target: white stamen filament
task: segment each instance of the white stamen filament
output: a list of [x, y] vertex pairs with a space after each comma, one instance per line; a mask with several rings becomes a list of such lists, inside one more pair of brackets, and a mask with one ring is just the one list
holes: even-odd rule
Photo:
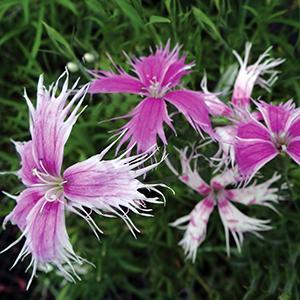
[[158, 82], [156, 76], [153, 76], [151, 80], [149, 80], [150, 84], [149, 87], [147, 87], [143, 88], [147, 94], [151, 97], [156, 98], [161, 98], [166, 94], [170, 87], [172, 83], [173, 82], [170, 82], [165, 85], [163, 87], [159, 81]]

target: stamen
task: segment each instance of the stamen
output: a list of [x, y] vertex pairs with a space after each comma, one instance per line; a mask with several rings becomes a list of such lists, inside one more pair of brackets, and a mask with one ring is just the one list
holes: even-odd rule
[[32, 174], [38, 178], [43, 184], [34, 184], [37, 186], [51, 186], [56, 185], [61, 186], [65, 183], [68, 181], [61, 181], [63, 180], [59, 177], [55, 177], [51, 175], [48, 173], [43, 173], [39, 171], [35, 168], [32, 169]]

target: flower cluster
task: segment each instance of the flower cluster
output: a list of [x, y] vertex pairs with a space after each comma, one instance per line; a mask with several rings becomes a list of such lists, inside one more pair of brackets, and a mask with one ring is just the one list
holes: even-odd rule
[[[300, 110], [290, 101], [276, 105], [251, 99], [252, 90], [257, 84], [269, 91], [279, 72], [274, 70], [283, 60], [270, 58], [270, 49], [263, 53], [254, 64], [248, 66], [251, 44], [246, 44], [244, 61], [235, 51], [240, 67], [233, 89], [230, 103], [226, 104], [218, 98], [220, 94], [209, 92], [206, 85], [206, 77], [202, 82], [202, 91], [193, 91], [182, 87], [182, 78], [189, 73], [194, 64], [186, 62], [186, 56], [180, 56], [181, 47], [177, 45], [171, 50], [169, 41], [165, 47], [160, 46], [148, 56], [129, 59], [132, 73], [128, 73], [116, 66], [116, 71], [90, 71], [94, 79], [88, 84], [76, 89], [78, 82], [68, 89], [68, 72], [64, 72], [55, 84], [46, 89], [41, 75], [38, 83], [36, 105], [24, 93], [30, 114], [30, 139], [25, 142], [14, 142], [21, 161], [21, 168], [17, 174], [26, 188], [17, 196], [4, 193], [16, 201], [15, 209], [4, 219], [4, 225], [9, 221], [18, 226], [22, 233], [18, 239], [3, 251], [7, 250], [24, 238], [25, 243], [15, 263], [31, 254], [32, 275], [28, 287], [38, 268], [56, 267], [65, 278], [72, 281], [77, 278], [76, 267], [87, 261], [75, 253], [69, 239], [65, 224], [65, 212], [69, 211], [85, 220], [97, 237], [102, 233], [91, 213], [103, 216], [118, 216], [126, 223], [133, 234], [138, 230], [129, 217], [129, 212], [149, 217], [151, 209], [147, 208], [147, 203], [161, 203], [158, 197], [147, 197], [142, 191], [146, 189], [161, 196], [164, 201], [164, 196], [157, 187], [166, 185], [144, 183], [139, 178], [158, 166], [164, 161], [178, 179], [203, 197], [191, 212], [170, 224], [185, 230], [184, 237], [179, 243], [184, 249], [187, 257], [195, 261], [198, 248], [205, 238], [210, 215], [217, 207], [225, 230], [226, 250], [230, 253], [230, 233], [240, 252], [244, 236], [248, 232], [260, 236], [259, 232], [271, 229], [270, 220], [262, 220], [245, 215], [233, 203], [264, 206], [276, 210], [274, 206], [278, 201], [278, 189], [270, 186], [281, 178], [278, 174], [260, 183], [255, 182], [249, 185], [250, 181], [265, 164], [281, 153], [286, 154], [300, 165]], [[81, 108], [86, 92], [91, 94], [108, 93], [133, 93], [142, 99], [135, 109], [123, 117], [131, 119], [119, 131], [119, 138], [100, 153], [62, 170], [64, 147], [76, 122], [84, 108]], [[203, 180], [197, 168], [197, 158], [202, 155], [199, 148], [188, 155], [188, 148], [178, 150], [181, 164], [181, 173], [174, 167], [164, 154], [159, 162], [149, 163], [157, 152], [158, 136], [163, 145], [167, 145], [164, 122], [176, 133], [169, 111], [168, 106], [176, 108], [203, 139], [206, 133], [211, 141], [218, 143], [220, 149], [210, 161], [215, 168], [213, 177], [208, 181]], [[112, 160], [104, 160], [106, 153], [118, 142], [117, 151], [127, 142], [127, 151]], [[228, 120], [228, 125], [214, 127], [210, 117], [220, 116]], [[257, 109], [250, 112], [251, 101]]]

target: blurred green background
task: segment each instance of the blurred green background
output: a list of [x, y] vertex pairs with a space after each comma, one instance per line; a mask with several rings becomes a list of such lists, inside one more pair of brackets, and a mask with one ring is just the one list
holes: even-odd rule
[[[270, 95], [259, 87], [255, 89], [255, 97], [260, 96], [267, 101], [283, 101], [293, 98], [300, 105], [300, 78], [299, 49], [300, 35], [299, 2], [278, 0], [243, 1], [225, 0], [198, 1], [84, 0], [80, 1], [62, 0], [39, 1], [21, 0], [1, 0], [0, 5], [0, 137], [0, 171], [17, 170], [20, 163], [10, 140], [28, 140], [28, 111], [22, 96], [24, 86], [30, 98], [35, 99], [38, 76], [44, 72], [46, 84], [53, 82], [63, 71], [68, 61], [77, 64], [78, 71], [71, 73], [71, 80], [81, 77], [81, 85], [90, 80], [86, 70], [110, 67], [106, 53], [110, 54], [116, 63], [128, 69], [122, 50], [131, 55], [146, 55], [154, 45], [171, 39], [171, 44], [180, 43], [187, 54], [187, 60], [197, 63], [192, 72], [185, 80], [186, 87], [198, 89], [205, 69], [208, 75], [209, 89], [224, 88], [220, 79], [229, 66], [236, 62], [231, 49], [243, 53], [246, 40], [253, 42], [252, 61], [269, 46], [273, 44], [272, 56], [287, 59], [280, 69], [281, 73]], [[176, 197], [166, 191], [167, 206], [153, 206], [155, 218], [132, 217], [141, 232], [136, 241], [122, 221], [95, 216], [95, 220], [105, 233], [99, 243], [85, 222], [72, 215], [67, 215], [68, 232], [76, 252], [95, 264], [96, 268], [88, 267], [82, 270], [82, 281], [76, 284], [65, 283], [54, 271], [47, 274], [39, 273], [29, 292], [23, 289], [30, 274], [24, 274], [28, 261], [18, 264], [11, 272], [9, 269], [21, 248], [21, 243], [0, 257], [0, 299], [55, 299], [64, 300], [87, 299], [269, 299], [292, 300], [300, 298], [299, 264], [300, 246], [300, 220], [299, 216], [300, 168], [294, 164], [278, 159], [263, 170], [268, 179], [276, 169], [284, 175], [281, 183], [288, 180], [290, 188], [284, 194], [286, 201], [277, 206], [281, 214], [277, 215], [266, 208], [243, 208], [249, 215], [272, 220], [273, 230], [264, 233], [265, 241], [247, 234], [242, 254], [237, 254], [233, 244], [232, 257], [226, 257], [223, 228], [218, 214], [214, 213], [208, 227], [207, 239], [199, 249], [195, 264], [185, 260], [182, 249], [177, 244], [183, 233], [169, 226], [170, 222], [188, 213], [201, 198], [182, 184], [164, 167], [158, 168], [145, 179], [150, 182], [164, 182], [176, 190]], [[74, 128], [65, 150], [65, 167], [96, 153], [109, 143], [110, 132], [124, 124], [124, 120], [102, 123], [98, 122], [126, 113], [138, 103], [137, 96], [115, 95], [97, 95], [92, 98], [87, 96], [85, 102], [89, 105]], [[181, 147], [200, 139], [180, 115], [175, 115], [173, 119], [178, 134], [176, 138], [168, 128], [170, 158], [176, 162], [174, 146]], [[14, 176], [1, 176], [1, 190], [17, 193], [23, 189], [20, 183]], [[2, 249], [19, 236], [17, 228], [9, 225], [6, 231], [0, 230]], [[0, 216], [4, 217], [14, 206], [13, 200], [1, 195]], [[206, 162], [200, 161], [199, 170], [208, 178], [211, 171]], [[95, 62], [87, 63], [81, 59], [86, 52], [95, 55]], [[204, 149], [206, 156], [213, 154], [217, 146]]]

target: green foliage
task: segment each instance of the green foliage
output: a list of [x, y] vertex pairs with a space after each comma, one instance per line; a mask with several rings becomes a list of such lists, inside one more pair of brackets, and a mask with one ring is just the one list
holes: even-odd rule
[[[82, 84], [90, 79], [86, 69], [109, 68], [111, 65], [105, 53], [109, 53], [116, 63], [127, 69], [126, 58], [122, 55], [122, 51], [135, 56], [148, 54], [149, 46], [171, 39], [172, 44], [178, 43], [182, 44], [188, 60], [196, 63], [193, 73], [184, 81], [189, 88], [197, 89], [206, 69], [210, 90], [223, 85], [221, 77], [229, 67], [234, 71], [236, 61], [232, 54], [232, 48], [242, 53], [246, 40], [253, 43], [252, 57], [256, 57], [268, 47], [273, 44], [272, 56], [287, 59], [280, 68], [282, 72], [270, 95], [260, 88], [256, 88], [254, 97], [262, 96], [266, 100], [281, 101], [293, 98], [300, 106], [299, 21], [299, 7], [297, 1], [270, 0], [250, 1], [216, 0], [212, 1], [170, 0], [159, 1], [123, 0], [102, 1], [98, 0], [73, 1], [69, 0], [7, 0], [0, 2], [0, 45], [1, 57], [0, 80], [0, 106], [1, 111], [0, 170], [17, 170], [20, 163], [10, 140], [25, 140], [29, 138], [27, 108], [22, 96], [24, 86], [31, 100], [35, 98], [37, 78], [43, 72], [47, 83], [54, 81], [70, 60], [78, 65], [79, 71], [71, 75], [73, 81], [80, 75]], [[267, 178], [276, 170], [283, 174], [282, 182], [287, 181], [290, 189], [285, 194], [286, 201], [277, 206], [280, 216], [265, 208], [249, 208], [251, 215], [272, 220], [273, 230], [264, 234], [265, 241], [247, 235], [241, 255], [233, 250], [230, 259], [226, 255], [223, 229], [219, 217], [215, 213], [210, 221], [207, 238], [199, 250], [195, 265], [185, 260], [182, 249], [177, 244], [183, 234], [167, 224], [186, 214], [201, 198], [182, 184], [164, 167], [152, 172], [146, 180], [166, 183], [175, 189], [176, 197], [166, 191], [167, 205], [154, 207], [155, 218], [132, 217], [141, 232], [136, 241], [121, 221], [95, 216], [95, 220], [105, 233], [98, 243], [85, 222], [71, 215], [67, 215], [68, 229], [75, 251], [95, 264], [96, 268], [87, 265], [86, 273], [77, 285], [66, 283], [52, 271], [47, 275], [40, 273], [30, 293], [32, 299], [57, 299], [61, 300], [92, 299], [268, 299], [292, 300], [300, 298], [299, 291], [300, 220], [299, 215], [300, 170], [295, 164], [279, 159], [263, 170]], [[65, 167], [98, 152], [108, 143], [109, 131], [119, 128], [125, 121], [98, 122], [127, 113], [138, 101], [137, 97], [121, 95], [97, 95], [92, 98], [87, 95], [86, 102], [89, 106], [80, 118], [72, 133], [65, 152]], [[176, 138], [168, 129], [170, 158], [176, 161], [174, 146], [181, 147], [199, 138], [180, 115], [174, 115], [178, 135]], [[12, 287], [14, 283], [10, 273], [21, 279], [28, 261], [19, 264], [15, 271], [8, 271], [20, 248], [0, 256], [1, 268], [0, 281]], [[1, 177], [1, 189], [15, 194], [23, 188], [15, 177], [7, 175]], [[17, 236], [17, 230], [11, 226], [5, 232], [1, 232], [1, 245], [7, 244]], [[4, 217], [14, 205], [13, 201], [2, 195], [0, 209], [0, 216]], [[86, 52], [92, 53], [97, 59], [92, 63], [86, 63], [81, 59]], [[28, 299], [28, 294], [20, 290], [12, 299]], [[207, 175], [211, 172], [205, 162], [201, 161], [200, 169]], [[204, 151], [213, 154], [216, 149], [210, 147]]]

